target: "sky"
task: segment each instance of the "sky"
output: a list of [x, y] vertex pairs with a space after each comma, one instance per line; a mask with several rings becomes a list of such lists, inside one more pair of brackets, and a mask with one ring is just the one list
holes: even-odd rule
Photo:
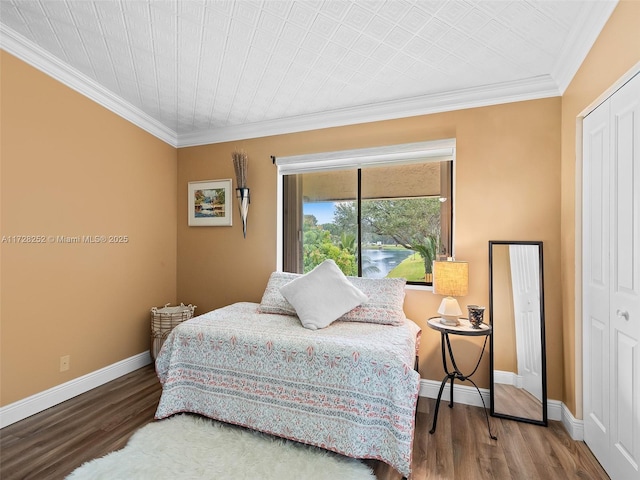
[[334, 206], [335, 206], [334, 202], [314, 202], [312, 203], [304, 203], [303, 208], [303, 214], [306, 215], [310, 214], [315, 216], [317, 220], [318, 226], [327, 223], [333, 223]]

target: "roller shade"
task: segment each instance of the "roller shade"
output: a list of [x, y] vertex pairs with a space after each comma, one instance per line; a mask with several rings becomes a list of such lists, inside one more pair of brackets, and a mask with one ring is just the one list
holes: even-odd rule
[[455, 155], [455, 138], [434, 141], [410, 143], [370, 148], [346, 150], [275, 158], [279, 174], [284, 175], [344, 169], [361, 168], [391, 164], [395, 164], [453, 160]]

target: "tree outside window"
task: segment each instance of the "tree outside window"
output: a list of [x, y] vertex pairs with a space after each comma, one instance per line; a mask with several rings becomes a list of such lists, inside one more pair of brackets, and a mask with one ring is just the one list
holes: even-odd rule
[[289, 242], [285, 241], [285, 250], [298, 251], [300, 257], [296, 264], [284, 265], [286, 271], [306, 273], [327, 259], [333, 259], [346, 275], [375, 278], [390, 277], [404, 277], [411, 283], [431, 284], [432, 264], [438, 255], [449, 255], [451, 242], [450, 236], [451, 210], [450, 188], [446, 189], [448, 196], [443, 198], [441, 184], [450, 185], [451, 177], [442, 178], [442, 172], [449, 176], [452, 168], [441, 168], [440, 164], [449, 162], [434, 162], [426, 168], [402, 165], [358, 172], [354, 170], [293, 175], [293, 184], [300, 207], [291, 198], [284, 203], [292, 206], [288, 216], [284, 215], [285, 223], [296, 217], [291, 211], [301, 213], [301, 234], [296, 234], [292, 226]]

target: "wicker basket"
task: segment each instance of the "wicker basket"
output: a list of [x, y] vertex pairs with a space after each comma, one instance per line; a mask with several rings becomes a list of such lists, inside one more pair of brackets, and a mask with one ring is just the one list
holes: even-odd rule
[[163, 344], [170, 332], [179, 324], [193, 317], [194, 311], [197, 307], [190, 304], [187, 306], [181, 303], [180, 306], [171, 307], [167, 304], [161, 308], [153, 307], [151, 310], [151, 357], [155, 360], [162, 347]]

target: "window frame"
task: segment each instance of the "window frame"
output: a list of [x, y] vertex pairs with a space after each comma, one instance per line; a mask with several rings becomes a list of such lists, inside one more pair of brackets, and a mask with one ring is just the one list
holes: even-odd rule
[[[331, 170], [351, 169], [355, 168], [359, 169], [379, 165], [397, 165], [401, 164], [443, 161], [452, 160], [451, 183], [451, 195], [455, 199], [456, 184], [455, 180], [456, 164], [456, 138], [439, 140], [393, 145], [378, 147], [317, 153], [282, 157], [272, 157], [273, 161], [277, 168], [277, 214], [276, 269], [281, 273], [283, 266], [284, 248], [283, 219], [284, 187], [283, 183], [286, 175], [309, 173]], [[456, 206], [454, 202], [451, 214], [451, 249], [450, 256], [455, 256], [455, 212]], [[432, 289], [432, 285], [411, 283], [406, 286], [411, 289]]]

